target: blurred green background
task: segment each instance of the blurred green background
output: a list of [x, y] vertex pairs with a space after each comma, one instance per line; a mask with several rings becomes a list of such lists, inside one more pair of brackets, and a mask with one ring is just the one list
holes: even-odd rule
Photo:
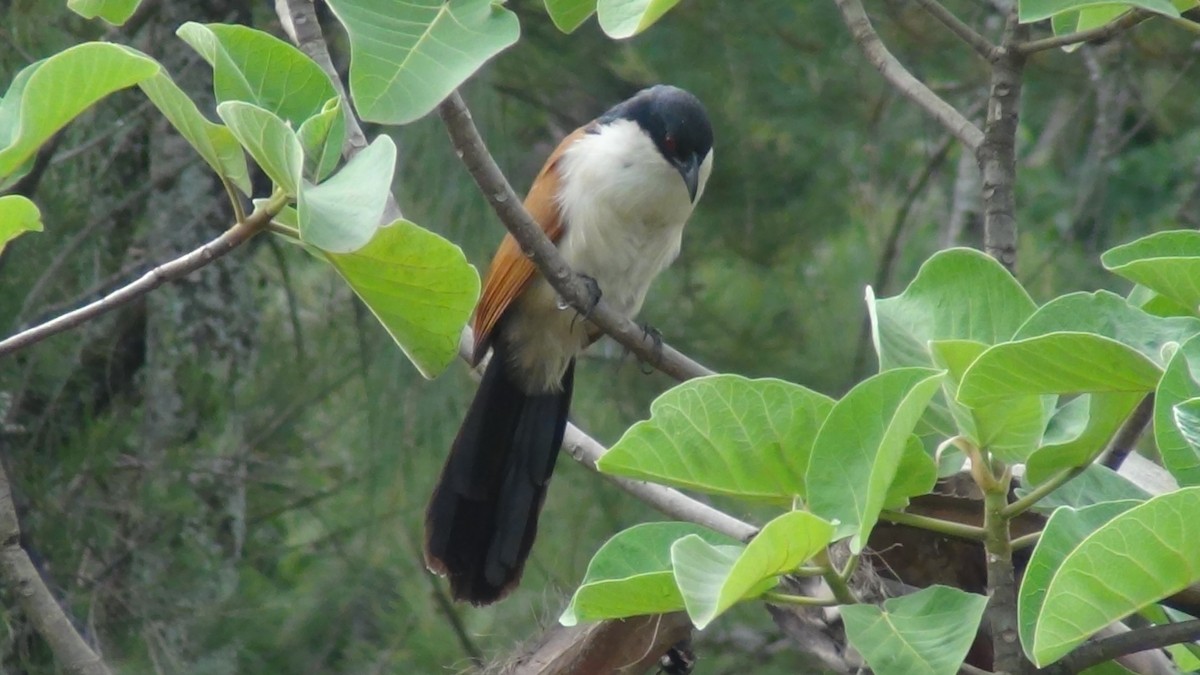
[[[263, 236], [222, 261], [113, 314], [0, 361], [0, 455], [11, 477], [28, 548], [86, 636], [97, 638], [110, 662], [128, 673], [439, 673], [469, 669], [473, 659], [499, 660], [556, 619], [596, 547], [619, 528], [659, 516], [567, 459], [561, 460], [523, 584], [509, 600], [485, 609], [449, 605], [443, 585], [424, 571], [421, 556], [423, 506], [474, 386], [461, 363], [433, 383], [422, 379], [333, 272], [280, 241]], [[641, 316], [674, 345], [718, 371], [784, 378], [836, 396], [875, 366], [863, 329], [865, 284], [882, 296], [897, 293], [929, 254], [948, 245], [980, 245], [975, 163], [934, 124], [884, 84], [852, 44], [831, 2], [686, 0], [646, 34], [628, 42], [610, 42], [591, 21], [572, 36], [559, 35], [536, 0], [509, 0], [522, 22], [523, 40], [478, 74], [463, 92], [498, 160], [522, 192], [560, 137], [646, 84], [666, 81], [689, 89], [706, 101], [716, 132], [716, 168], [674, 267], [658, 281]], [[1126, 37], [1072, 54], [1045, 53], [1030, 62], [1019, 137], [1020, 278], [1038, 302], [1070, 290], [1123, 287], [1097, 264], [1099, 251], [1148, 231], [1200, 225], [1200, 45], [1196, 34], [1152, 23]], [[217, 234], [231, 218], [220, 186], [139, 93], [125, 92], [106, 100], [62, 132], [22, 188], [43, 209], [47, 231], [16, 240], [0, 258], [0, 326], [5, 335], [54, 316]], [[113, 39], [158, 57], [199, 100], [210, 100], [206, 65], [172, 34], [183, 21], [237, 21], [279, 33], [270, 9], [228, 0], [175, 3], [150, 0], [132, 23], [118, 30], [82, 21], [57, 0], [1, 0], [0, 79], [6, 85], [20, 67], [84, 39]], [[483, 268], [503, 232], [459, 164], [436, 117], [392, 132], [400, 147], [397, 193], [406, 216], [458, 243]], [[945, 98], [979, 119], [986, 68], [912, 2], [883, 0], [867, 3], [877, 26], [898, 56]], [[583, 359], [572, 419], [604, 443], [612, 443], [670, 383], [603, 342]], [[802, 661], [760, 607], [734, 611], [698, 638], [699, 673], [794, 673]], [[0, 668], [11, 673], [54, 673], [48, 653], [6, 594], [0, 616]], [[991, 3], [956, 0], [946, 3], [971, 24], [994, 36], [1001, 23]], [[344, 37], [331, 27], [332, 45], [344, 61]], [[756, 518], [745, 506], [721, 503], [739, 517]]]

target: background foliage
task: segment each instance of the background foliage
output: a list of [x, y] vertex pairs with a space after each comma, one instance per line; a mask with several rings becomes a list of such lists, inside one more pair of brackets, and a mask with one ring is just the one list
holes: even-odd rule
[[[645, 508], [569, 462], [562, 462], [524, 583], [514, 598], [485, 611], [451, 607], [420, 561], [421, 513], [473, 384], [460, 367], [435, 382], [424, 381], [330, 269], [266, 236], [236, 255], [112, 315], [5, 360], [0, 368], [0, 454], [14, 479], [26, 542], [86, 632], [103, 631], [112, 663], [129, 672], [433, 672], [496, 656], [557, 617], [593, 553], [614, 530], [649, 518]], [[872, 368], [861, 290], [869, 282], [882, 297], [903, 289], [922, 260], [941, 247], [978, 244], [977, 218], [955, 189], [964, 161], [938, 128], [892, 92], [854, 50], [832, 4], [763, 0], [752, 5], [691, 0], [639, 38], [614, 44], [590, 20], [569, 37], [560, 34], [536, 0], [511, 1], [525, 38], [489, 65], [464, 92], [499, 161], [521, 190], [562, 135], [647, 83], [666, 80], [694, 91], [707, 103], [716, 128], [718, 163], [677, 263], [657, 284], [642, 315], [678, 347], [721, 372], [780, 377], [836, 397]], [[1100, 251], [1154, 230], [1200, 225], [1200, 80], [1193, 34], [1152, 25], [1081, 55], [1041, 54], [1029, 68], [1019, 145], [1020, 280], [1038, 302], [1071, 290], [1124, 287], [1099, 266]], [[25, 235], [3, 251], [0, 323], [6, 334], [58, 313], [219, 232], [229, 220], [221, 187], [152, 107], [131, 91], [108, 98], [57, 137], [28, 180], [51, 233]], [[226, 0], [150, 4], [121, 29], [84, 21], [54, 0], [0, 2], [0, 81], [8, 82], [21, 66], [83, 40], [116, 37], [160, 60], [196, 100], [211, 96], [207, 70], [173, 31], [185, 21], [234, 21], [278, 31], [268, 10]], [[480, 267], [503, 233], [462, 169], [436, 119], [399, 130], [398, 195], [408, 217], [461, 244]], [[888, 0], [872, 8], [885, 39], [938, 92], [966, 109], [985, 94], [984, 73], [944, 31], [912, 4]], [[645, 376], [616, 347], [594, 348], [579, 372], [575, 414], [597, 438], [611, 444], [669, 383], [660, 375]], [[797, 657], [763, 613], [738, 608], [701, 635], [702, 672], [795, 672]], [[28, 626], [9, 615], [0, 627], [4, 669], [50, 673], [50, 661]], [[977, 26], [988, 7], [966, 0], [947, 4]]]

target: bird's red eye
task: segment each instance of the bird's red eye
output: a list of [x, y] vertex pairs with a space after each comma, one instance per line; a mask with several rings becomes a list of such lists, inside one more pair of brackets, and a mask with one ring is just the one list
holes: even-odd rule
[[675, 138], [671, 135], [665, 135], [663, 142], [664, 147], [669, 153], [674, 154], [676, 151], [676, 142]]

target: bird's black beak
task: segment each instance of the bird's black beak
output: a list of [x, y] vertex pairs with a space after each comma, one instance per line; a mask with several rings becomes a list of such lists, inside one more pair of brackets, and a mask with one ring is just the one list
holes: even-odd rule
[[691, 202], [695, 203], [698, 189], [701, 159], [694, 154], [685, 159], [676, 162], [676, 167], [683, 179], [687, 188]]

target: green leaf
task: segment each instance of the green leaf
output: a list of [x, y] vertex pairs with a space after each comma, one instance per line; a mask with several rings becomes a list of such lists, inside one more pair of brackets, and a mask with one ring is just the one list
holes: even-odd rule
[[335, 253], [347, 253], [357, 250], [370, 241], [382, 219], [389, 195], [396, 161], [396, 147], [391, 138], [381, 134], [370, 145], [355, 156], [335, 175], [318, 186], [304, 182], [300, 190], [297, 206], [301, 239], [325, 251]]
[[1089, 333], [1060, 332], [997, 345], [990, 348], [973, 363], [964, 375], [958, 394], [959, 401], [971, 406], [978, 406], [998, 400], [1028, 394], [1065, 394], [1091, 392], [1148, 392], [1156, 386], [1160, 373], [1158, 366], [1150, 359], [1132, 348], [1109, 338]]
[[15, 174], [52, 135], [100, 99], [118, 90], [129, 87], [155, 74], [160, 66], [153, 60], [116, 44], [91, 42], [72, 47], [31, 65], [18, 72], [0, 104], [0, 178]]
[[296, 134], [304, 150], [304, 177], [313, 182], [321, 182], [336, 168], [346, 136], [343, 108], [339, 98], [335, 97], [327, 102], [320, 113], [306, 120], [300, 127]]
[[36, 205], [26, 197], [18, 195], [1, 195], [0, 200], [0, 253], [3, 253], [5, 246], [12, 240], [24, 232], [34, 231], [39, 232], [43, 231], [40, 212]]
[[850, 544], [853, 553], [861, 550], [883, 507], [909, 437], [929, 402], [941, 383], [943, 376], [939, 371], [921, 368], [902, 368], [878, 374], [857, 385], [833, 406], [819, 432], [813, 447], [806, 477], [809, 506], [814, 513], [837, 522], [838, 536], [853, 535]]
[[[1080, 508], [1104, 502], [1127, 500], [1144, 501], [1150, 498], [1150, 494], [1113, 470], [1099, 464], [1090, 464], [1079, 475], [1037, 502], [1033, 508], [1038, 512], [1048, 515], [1061, 506]], [[1027, 487], [1016, 488], [1017, 495], [1022, 497], [1030, 491]]]
[[1071, 293], [1055, 299], [1040, 308], [1022, 325], [1012, 339], [1019, 340], [1052, 333], [1069, 331], [1091, 333], [1110, 338], [1135, 349], [1159, 365], [1165, 365], [1164, 348], [1167, 344], [1182, 342], [1200, 332], [1200, 319], [1193, 317], [1177, 317], [1165, 318], [1152, 315], [1130, 304], [1127, 300], [1106, 290], [1093, 293]]
[[289, 196], [296, 196], [299, 192], [304, 160], [302, 147], [295, 133], [286, 122], [271, 112], [254, 104], [238, 101], [228, 101], [217, 105], [217, 113], [240, 143], [273, 182], [283, 188]]
[[1200, 306], [1200, 232], [1192, 230], [1159, 232], [1109, 250], [1101, 256], [1102, 263], [1110, 271], [1156, 292], [1188, 308], [1194, 314]]
[[174, 82], [164, 68], [160, 67], [155, 75], [140, 82], [140, 88], [174, 127], [192, 146], [211, 168], [219, 175], [227, 179], [245, 194], [249, 196], [252, 190], [244, 152], [233, 133], [225, 126], [211, 122], [200, 112], [196, 105]]
[[[1032, 554], [1019, 590], [1018, 601], [1018, 630], [1022, 645], [1028, 657], [1033, 658], [1034, 633], [1042, 616], [1049, 585], [1067, 557], [1093, 532], [1119, 515], [1138, 505], [1138, 501], [1109, 501], [1081, 508], [1060, 508], [1051, 515]], [[1109, 578], [1119, 583], [1124, 581], [1114, 576]]]
[[1032, 484], [1040, 483], [1064, 469], [1090, 464], [1105, 448], [1145, 395], [1138, 392], [1100, 392], [1081, 396], [1088, 412], [1077, 434], [1058, 443], [1046, 443], [1029, 456], [1026, 466], [1026, 480]]
[[841, 611], [849, 642], [860, 652], [876, 675], [907, 675], [917, 673], [925, 675], [954, 675], [961, 665], [974, 638], [987, 603], [987, 598], [946, 586], [936, 585], [906, 596], [889, 599], [881, 607], [865, 604], [842, 606]]
[[693, 535], [713, 545], [735, 545], [735, 540], [697, 525], [677, 522], [656, 522], [636, 525], [613, 536], [596, 553], [589, 564], [583, 580], [559, 620], [563, 626], [573, 626], [580, 622], [671, 612], [684, 609], [684, 601], [676, 585], [671, 563], [671, 545], [680, 538]]
[[610, 37], [620, 39], [631, 37], [646, 30], [677, 4], [680, 0], [598, 0], [597, 5], [598, 21], [603, 31]]
[[405, 220], [398, 220], [390, 225], [379, 228], [366, 246], [352, 253], [328, 253], [324, 256], [350, 285], [422, 374], [428, 378], [434, 377], [447, 367], [457, 354], [459, 336], [473, 309], [479, 293], [480, 284], [477, 272], [467, 261], [461, 249], [437, 235]]
[[1200, 526], [1200, 488], [1185, 488], [1149, 500], [1123, 512], [1092, 533], [1065, 556], [1045, 587], [1045, 598], [1036, 617], [1027, 651], [1036, 665], [1042, 666], [1057, 660], [1097, 631], [1139, 609], [1168, 596], [1200, 580]]
[[1179, 13], [1170, 0], [1123, 0], [1117, 4], [1110, 0], [1019, 0], [1018, 5], [1019, 20], [1023, 23], [1040, 21], [1061, 13], [1099, 5], [1122, 5], [1130, 7], [1137, 7], [1167, 16], [1178, 17]]
[[893, 509], [904, 509], [908, 504], [910, 498], [930, 493], [938, 480], [938, 468], [933, 458], [925, 449], [919, 437], [910, 434], [903, 452], [894, 478], [886, 493], [884, 508]]
[[804, 494], [804, 480], [814, 439], [834, 403], [828, 397], [800, 386], [776, 379], [753, 380], [734, 375], [719, 375], [695, 379], [674, 387], [651, 403], [651, 419], [636, 423], [596, 464], [602, 472], [650, 480], [713, 493], [760, 498], [793, 498]]
[[[913, 280], [901, 295], [876, 301], [868, 288], [868, 305], [874, 343], [882, 371], [905, 366], [929, 367], [935, 364], [928, 346], [932, 341], [967, 340], [987, 345], [1007, 341], [1037, 307], [1012, 275], [991, 257], [973, 249], [957, 248], [940, 251], [924, 263]], [[924, 418], [924, 424], [942, 437], [955, 435], [957, 426], [944, 395], [939, 392]]]
[[318, 65], [293, 46], [269, 34], [240, 25], [188, 23], [178, 29], [177, 34], [192, 47], [212, 66], [214, 93], [218, 102], [237, 101], [251, 103], [272, 113], [289, 123], [292, 129], [297, 129], [311, 117], [321, 113], [327, 101], [337, 95], [334, 88]]
[[825, 547], [833, 535], [833, 526], [808, 512], [792, 511], [776, 518], [766, 525], [747, 546], [715, 546], [694, 534], [681, 538], [671, 546], [671, 560], [676, 583], [682, 595], [688, 613], [696, 627], [702, 630], [719, 615], [741, 600], [759, 595], [774, 585], [775, 578], [794, 570]]
[[427, 114], [487, 61], [517, 41], [520, 31], [518, 17], [494, 0], [330, 0], [329, 5], [348, 32], [351, 44], [350, 88], [356, 109], [364, 120], [387, 124], [406, 124]]
[[118, 26], [122, 25], [134, 14], [142, 0], [68, 0], [68, 8], [87, 19], [100, 18], [110, 24]]
[[597, 0], [545, 0], [545, 5], [547, 12], [557, 28], [564, 33], [570, 34], [586, 21], [596, 10]]
[[1004, 462], [1022, 462], [1038, 447], [1045, 424], [1045, 408], [1042, 396], [1032, 395], [1016, 397], [968, 408], [957, 400], [958, 387], [966, 371], [988, 348], [983, 343], [966, 340], [941, 340], [929, 342], [929, 348], [936, 364], [947, 370], [949, 375], [943, 382], [943, 388], [950, 411], [957, 423], [959, 433], [969, 439], [975, 446], [988, 449]]
[[[1200, 398], [1192, 398], [1175, 405], [1173, 409], [1175, 423], [1182, 436], [1194, 453], [1200, 459]], [[1184, 482], [1182, 484], [1192, 484]]]
[[1154, 434], [1163, 465], [1182, 485], [1200, 485], [1200, 451], [1188, 441], [1176, 423], [1175, 407], [1200, 395], [1200, 336], [1183, 343], [1169, 362], [1158, 386], [1154, 404]]

